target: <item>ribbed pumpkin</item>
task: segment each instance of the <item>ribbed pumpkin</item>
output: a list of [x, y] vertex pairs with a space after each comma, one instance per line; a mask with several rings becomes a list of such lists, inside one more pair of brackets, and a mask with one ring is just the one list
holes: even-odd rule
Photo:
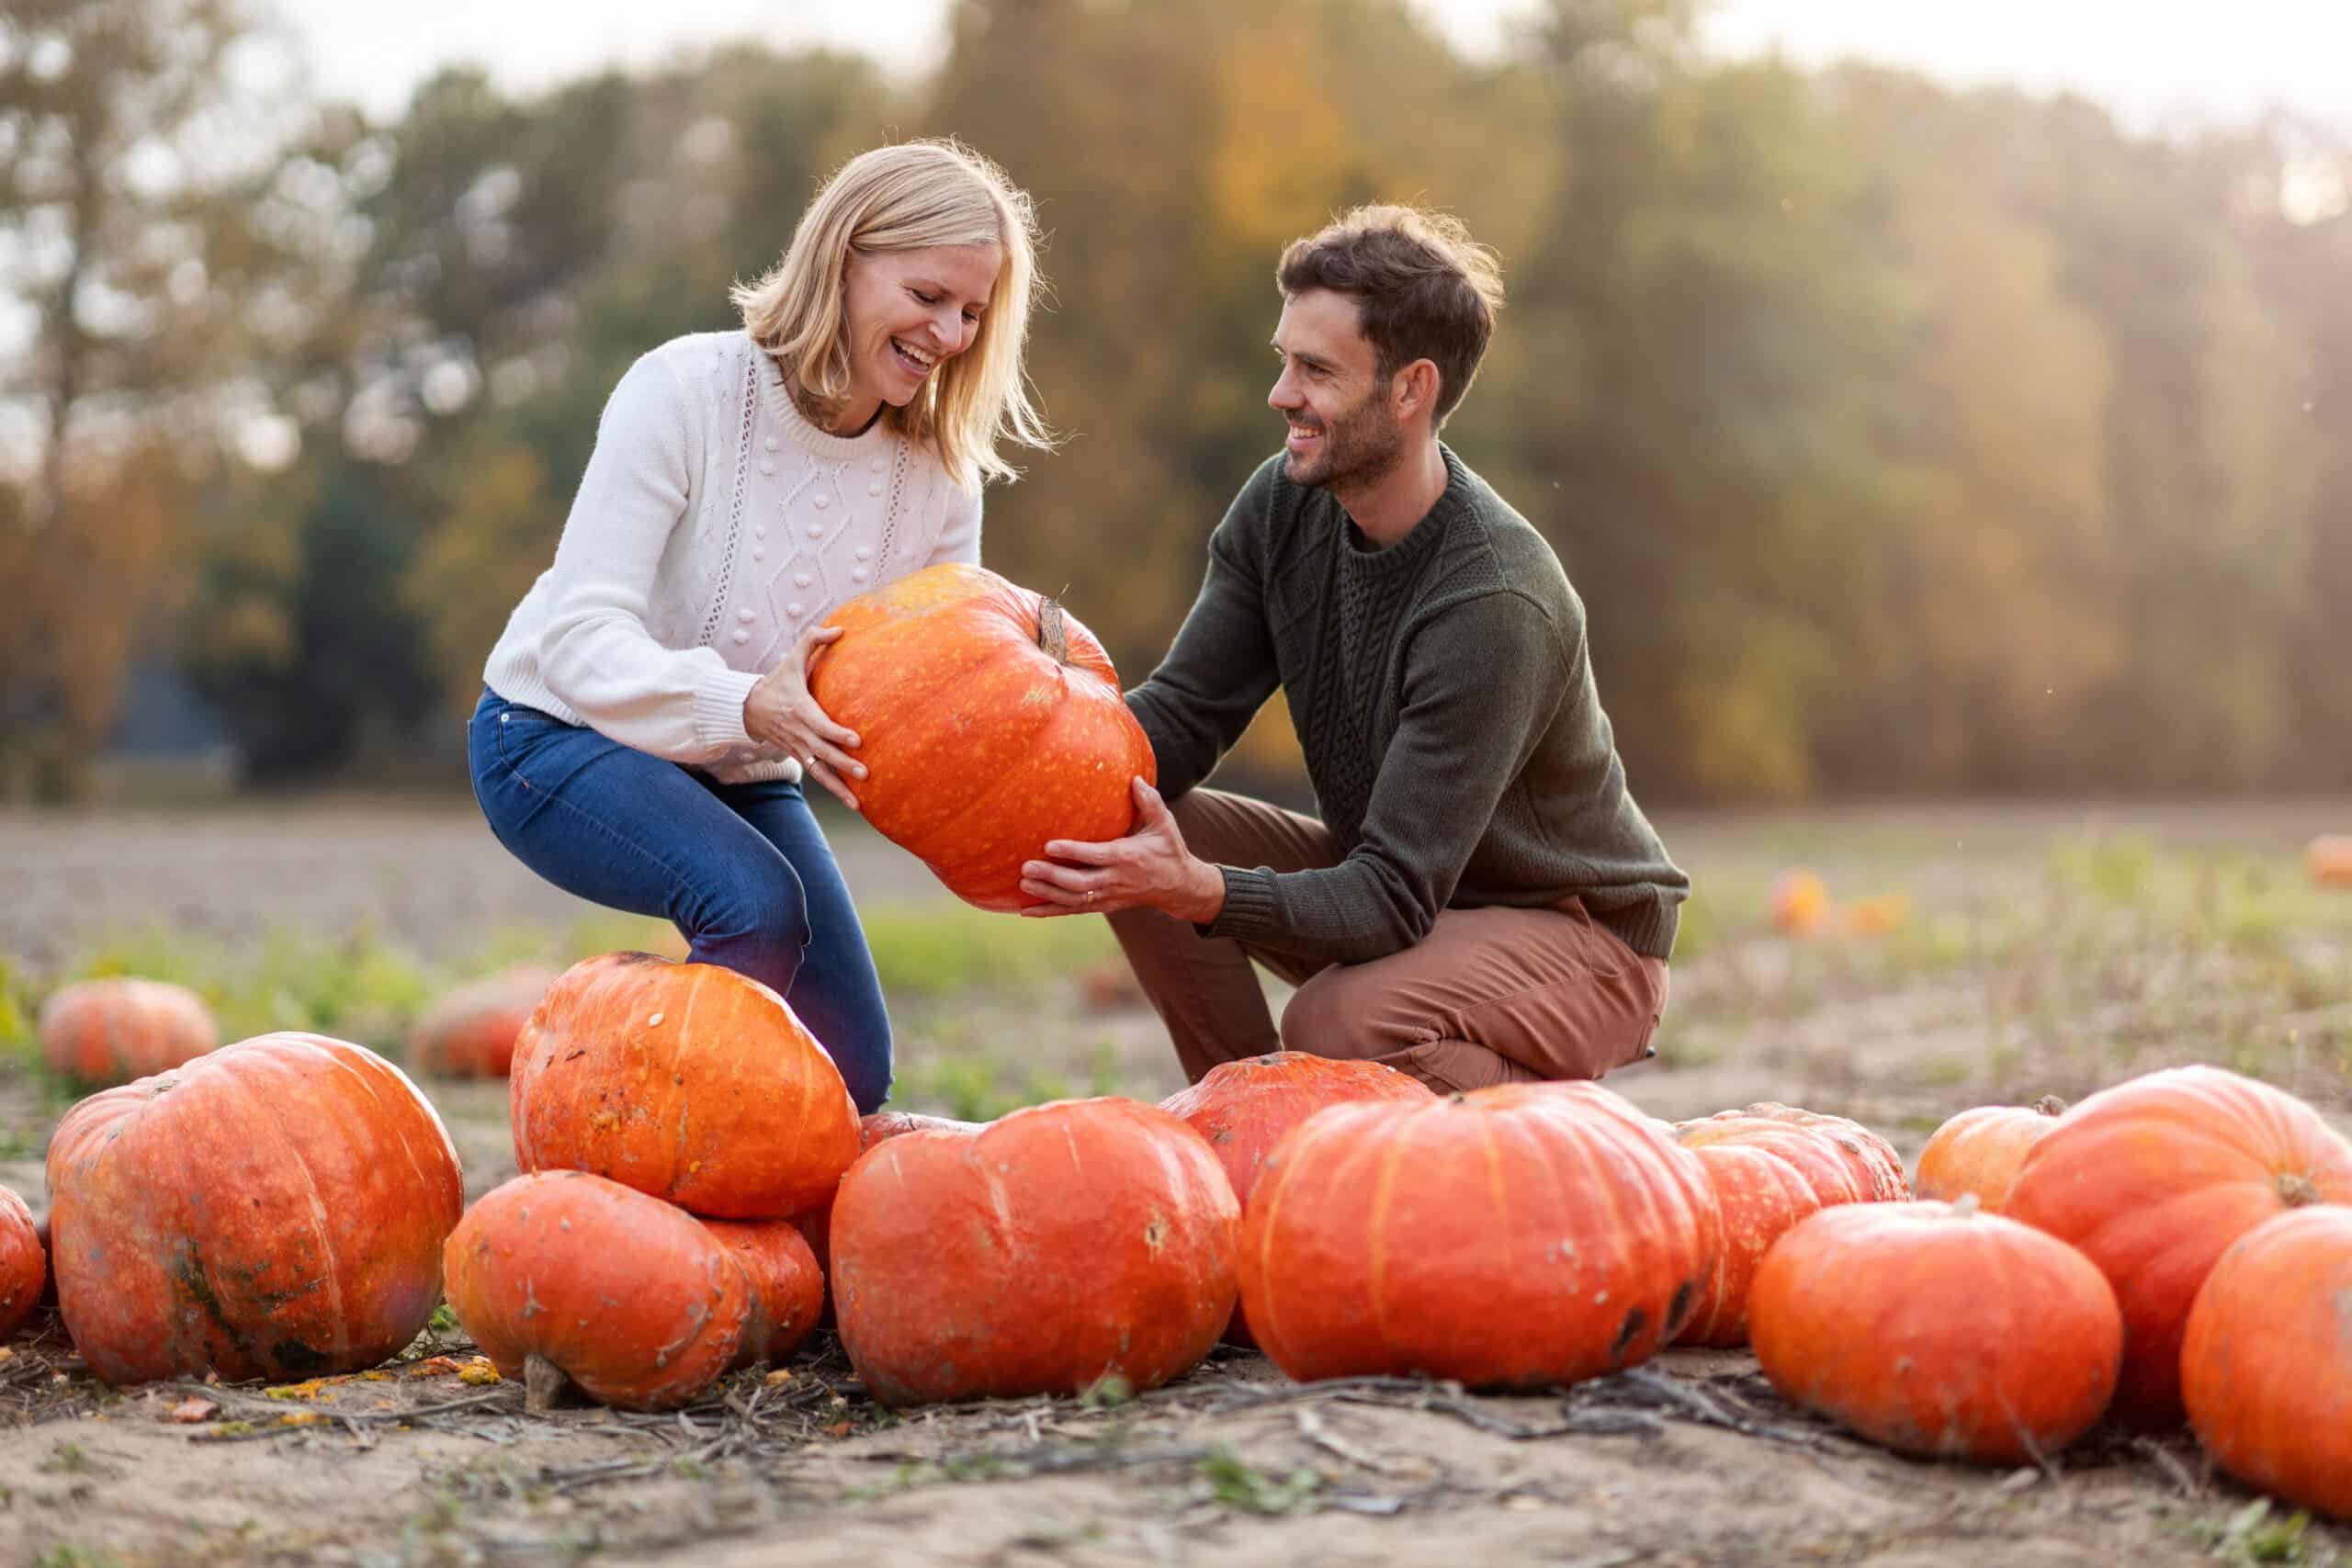
[[602, 955], [576, 964], [550, 986], [516, 1044], [509, 1098], [518, 1165], [526, 1172], [561, 1168], [590, 1170], [709, 1217], [782, 1218], [823, 1201], [858, 1149], [854, 1110], [831, 1057], [773, 989], [727, 969], [631, 953]]
[[62, 1119], [47, 1156], [52, 1251], [61, 1313], [78, 1349], [99, 1377], [115, 1385], [216, 1370], [224, 1378], [300, 1379], [371, 1367], [407, 1345], [440, 1300], [442, 1247], [463, 1206], [459, 1163], [438, 1115], [397, 1067], [361, 1046], [311, 1033], [264, 1034], [80, 1102]]
[[1690, 1317], [1677, 1337], [1679, 1343], [1732, 1348], [1747, 1342], [1748, 1293], [1757, 1269], [1770, 1247], [1792, 1227], [1823, 1208], [1821, 1198], [1799, 1168], [1767, 1148], [1736, 1142], [1705, 1144], [1693, 1150], [1713, 1190], [1720, 1217], [1720, 1241], [1713, 1269], [1708, 1272]]
[[2181, 1355], [2182, 1391], [2190, 1425], [2216, 1463], [2248, 1484], [2302, 1506], [2352, 1519], [2352, 1208], [2317, 1204], [2262, 1223], [2225, 1251], [2199, 1291], [2187, 1323]]
[[1913, 1188], [1919, 1198], [1952, 1201], [1972, 1193], [1986, 1212], [2001, 1213], [2027, 1151], [2054, 1126], [2067, 1105], [2055, 1096], [2044, 1096], [2034, 1107], [1982, 1106], [1960, 1111], [1938, 1127], [1920, 1155]]
[[1718, 1222], [1713, 1197], [1699, 1162], [1612, 1092], [1590, 1082], [1509, 1084], [1417, 1103], [1351, 1103], [1319, 1111], [1282, 1140], [1266, 1161], [1243, 1225], [1242, 1296], [1259, 1345], [1289, 1376], [1305, 1381], [1360, 1374], [1430, 1375], [1480, 1387], [1547, 1387], [1619, 1370], [1646, 1359], [1681, 1329], [1713, 1269]]
[[752, 1286], [726, 1242], [683, 1210], [606, 1179], [576, 1170], [518, 1176], [475, 1201], [447, 1241], [445, 1264], [451, 1310], [503, 1377], [525, 1380], [529, 1407], [541, 1411], [552, 1404], [567, 1379], [601, 1403], [634, 1409], [667, 1409], [692, 1402], [729, 1370], [753, 1323]]
[[2197, 1291], [2221, 1254], [2254, 1226], [2291, 1208], [2316, 1201], [2352, 1202], [2352, 1147], [2303, 1102], [2274, 1088], [2214, 1066], [2196, 1066], [2152, 1073], [2092, 1095], [2076, 1105], [2027, 1153], [2004, 1213], [2078, 1247], [2105, 1272], [2121, 1305], [2129, 1338], [2116, 1411], [2142, 1427], [2177, 1424], [2184, 1415], [2179, 1390], [2181, 1336]]
[[47, 1251], [29, 1209], [19, 1194], [0, 1187], [0, 1341], [13, 1335], [40, 1303], [48, 1279]]
[[[1713, 1142], [1754, 1140], [1764, 1129], [1755, 1123], [1775, 1124], [1802, 1130], [1832, 1149], [1853, 1179], [1859, 1201], [1901, 1201], [1911, 1196], [1902, 1162], [1884, 1138], [1852, 1120], [1766, 1100], [1693, 1121], [1675, 1124], [1677, 1139], [1688, 1148]], [[1826, 1205], [1841, 1201], [1825, 1190], [1822, 1194]]]
[[1094, 637], [1058, 604], [974, 565], [940, 564], [841, 604], [827, 620], [844, 635], [820, 650], [809, 677], [810, 694], [831, 717], [858, 734], [867, 778], [851, 781], [862, 814], [879, 832], [922, 859], [951, 891], [981, 908], [1012, 912], [1035, 901], [1020, 892], [1020, 866], [1055, 838], [1096, 841], [1124, 837], [1133, 825], [1132, 777], [1157, 778], [1152, 748], [1125, 705], [1114, 665]]
[[45, 1062], [51, 1071], [93, 1086], [114, 1085], [168, 1070], [212, 1051], [220, 1044], [217, 1028], [202, 998], [191, 989], [173, 983], [133, 977], [112, 977], [73, 983], [54, 993], [44, 1005], [38, 1024]]
[[1238, 1204], [1204, 1139], [1163, 1110], [1130, 1100], [1105, 1098], [1026, 1107], [977, 1131], [922, 1130], [887, 1139], [861, 1156], [842, 1182], [832, 1218], [833, 1280], [841, 1339], [861, 1378], [880, 1401], [894, 1406], [986, 1396], [1079, 1393], [1109, 1373], [1140, 1392], [1181, 1375], [1206, 1355], [1233, 1310]]
[[1749, 1297], [1749, 1337], [1761, 1368], [1781, 1395], [1900, 1453], [2007, 1465], [2036, 1461], [2070, 1444], [2099, 1418], [2116, 1385], [2124, 1330], [2114, 1295], [2098, 1269], [2070, 1246], [1963, 1201], [1957, 1205], [1930, 1201], [1827, 1208], [1790, 1230], [1765, 1257]]
[[549, 986], [559, 977], [559, 970], [540, 964], [510, 968], [459, 987], [440, 997], [421, 1014], [410, 1034], [409, 1060], [414, 1070], [434, 1075], [458, 1077], [505, 1077], [509, 1072], [516, 1039]]
[[[1433, 1098], [1433, 1091], [1416, 1078], [1374, 1061], [1328, 1059], [1301, 1052], [1284, 1051], [1217, 1065], [1202, 1079], [1161, 1101], [1161, 1107], [1203, 1134], [1216, 1155], [1245, 1213], [1265, 1157], [1281, 1137], [1312, 1113], [1330, 1104], [1372, 1100], [1417, 1102]], [[1241, 1347], [1254, 1344], [1243, 1312], [1237, 1310], [1223, 1337]]]
[[727, 1247], [743, 1271], [752, 1292], [752, 1314], [732, 1365], [739, 1367], [763, 1360], [780, 1361], [791, 1356], [818, 1326], [827, 1299], [824, 1279], [809, 1242], [792, 1220], [736, 1221], [706, 1219], [703, 1223]]

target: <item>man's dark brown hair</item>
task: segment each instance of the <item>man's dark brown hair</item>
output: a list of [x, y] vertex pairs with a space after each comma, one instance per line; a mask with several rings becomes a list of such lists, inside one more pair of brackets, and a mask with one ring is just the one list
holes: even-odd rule
[[1362, 331], [1378, 355], [1376, 373], [1384, 381], [1417, 359], [1430, 358], [1441, 376], [1432, 427], [1441, 426], [1469, 388], [1492, 334], [1494, 317], [1504, 300], [1499, 265], [1494, 251], [1471, 240], [1465, 227], [1453, 216], [1399, 205], [1367, 205], [1350, 211], [1314, 235], [1291, 243], [1277, 266], [1277, 284], [1285, 299], [1318, 288], [1349, 295], [1358, 300]]

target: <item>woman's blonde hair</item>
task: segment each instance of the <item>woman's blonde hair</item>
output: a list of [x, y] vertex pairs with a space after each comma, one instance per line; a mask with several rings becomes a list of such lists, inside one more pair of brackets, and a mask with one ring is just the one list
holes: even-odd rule
[[872, 254], [994, 243], [1003, 254], [997, 282], [970, 348], [939, 367], [905, 408], [885, 412], [910, 437], [930, 443], [956, 483], [972, 491], [987, 479], [1018, 476], [996, 449], [1001, 440], [1045, 449], [1055, 440], [1028, 389], [1023, 368], [1028, 316], [1043, 284], [1035, 265], [1036, 227], [1034, 204], [991, 161], [952, 140], [922, 140], [869, 150], [852, 159], [830, 178], [803, 215], [781, 260], [757, 281], [730, 290], [750, 337], [775, 358], [797, 394], [820, 408], [839, 406], [851, 389], [844, 276], [852, 250]]

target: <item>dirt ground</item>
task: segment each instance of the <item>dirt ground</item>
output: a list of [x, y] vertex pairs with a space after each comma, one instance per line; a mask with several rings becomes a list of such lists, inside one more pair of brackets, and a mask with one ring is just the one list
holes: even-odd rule
[[[153, 1564], [859, 1563], [1873, 1563], [2327, 1562], [2352, 1550], [2352, 1531], [2298, 1523], [2210, 1470], [2191, 1441], [2098, 1432], [2046, 1469], [1987, 1472], [1895, 1459], [1783, 1405], [1745, 1353], [1671, 1351], [1634, 1373], [1534, 1399], [1375, 1381], [1297, 1387], [1252, 1354], [1223, 1351], [1182, 1382], [1125, 1404], [1009, 1401], [891, 1416], [867, 1400], [828, 1336], [786, 1369], [747, 1371], [686, 1413], [642, 1417], [587, 1407], [527, 1417], [519, 1387], [488, 1382], [458, 1332], [433, 1334], [386, 1372], [282, 1390], [178, 1383], [117, 1394], [91, 1381], [50, 1318], [0, 1353], [0, 1563]], [[2127, 831], [2172, 853], [2219, 842], [2269, 864], [2352, 809], [2329, 802], [2255, 811], [1854, 813], [1662, 822], [1683, 864], [1753, 899], [1773, 868], [1801, 858], [1861, 892], [1899, 874], [1927, 931], [1986, 930], [2013, 911], [2025, 931], [1951, 954], [1925, 935], [1900, 954], [1798, 951], [1720, 911], [1679, 964], [1662, 1058], [1610, 1081], [1653, 1114], [1685, 1117], [1769, 1096], [1862, 1117], [1910, 1155], [1950, 1109], [2050, 1086], [2073, 1094], [2166, 1059], [2258, 1060], [2343, 1122], [2352, 1030], [2352, 921], [2246, 920], [2261, 940], [2181, 942], [2132, 924], [2088, 956], [2075, 947], [2061, 844]], [[112, 921], [154, 919], [238, 942], [290, 921], [337, 931], [363, 919], [435, 954], [460, 952], [506, 921], [576, 919], [581, 908], [511, 863], [464, 811], [349, 804], [184, 817], [0, 818], [0, 953], [55, 964]], [[1066, 987], [1048, 997], [981, 993], [903, 1010], [901, 1081], [922, 1085], [921, 1058], [983, 1043], [1152, 1098], [1178, 1084], [1155, 1019], [1125, 993]], [[458, 1140], [471, 1195], [513, 1173], [502, 1087], [426, 1083]], [[845, 833], [841, 852], [863, 900], [932, 897], [922, 869], [887, 845]], [[0, 1077], [0, 1123], [38, 1124], [51, 1111], [23, 1074]], [[0, 1180], [43, 1203], [37, 1138], [0, 1163]]]

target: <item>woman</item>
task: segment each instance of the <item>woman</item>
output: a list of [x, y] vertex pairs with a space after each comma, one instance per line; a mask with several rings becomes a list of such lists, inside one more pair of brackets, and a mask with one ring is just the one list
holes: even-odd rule
[[500, 842], [549, 882], [601, 905], [670, 918], [688, 939], [693, 960], [727, 966], [775, 988], [832, 1055], [862, 1112], [878, 1108], [890, 1088], [891, 1042], [884, 998], [847, 887], [803, 793], [811, 780], [855, 810], [859, 737], [830, 719], [808, 694], [810, 654], [838, 635], [820, 623], [840, 601], [938, 561], [978, 561], [983, 480], [1012, 477], [997, 445], [1047, 443], [1021, 372], [1035, 277], [1034, 207], [991, 163], [952, 142], [921, 141], [864, 152], [827, 182], [767, 276], [734, 290], [743, 330], [677, 338], [638, 359], [613, 392], [551, 566], [525, 595], [491, 655], [468, 739], [476, 795]]

